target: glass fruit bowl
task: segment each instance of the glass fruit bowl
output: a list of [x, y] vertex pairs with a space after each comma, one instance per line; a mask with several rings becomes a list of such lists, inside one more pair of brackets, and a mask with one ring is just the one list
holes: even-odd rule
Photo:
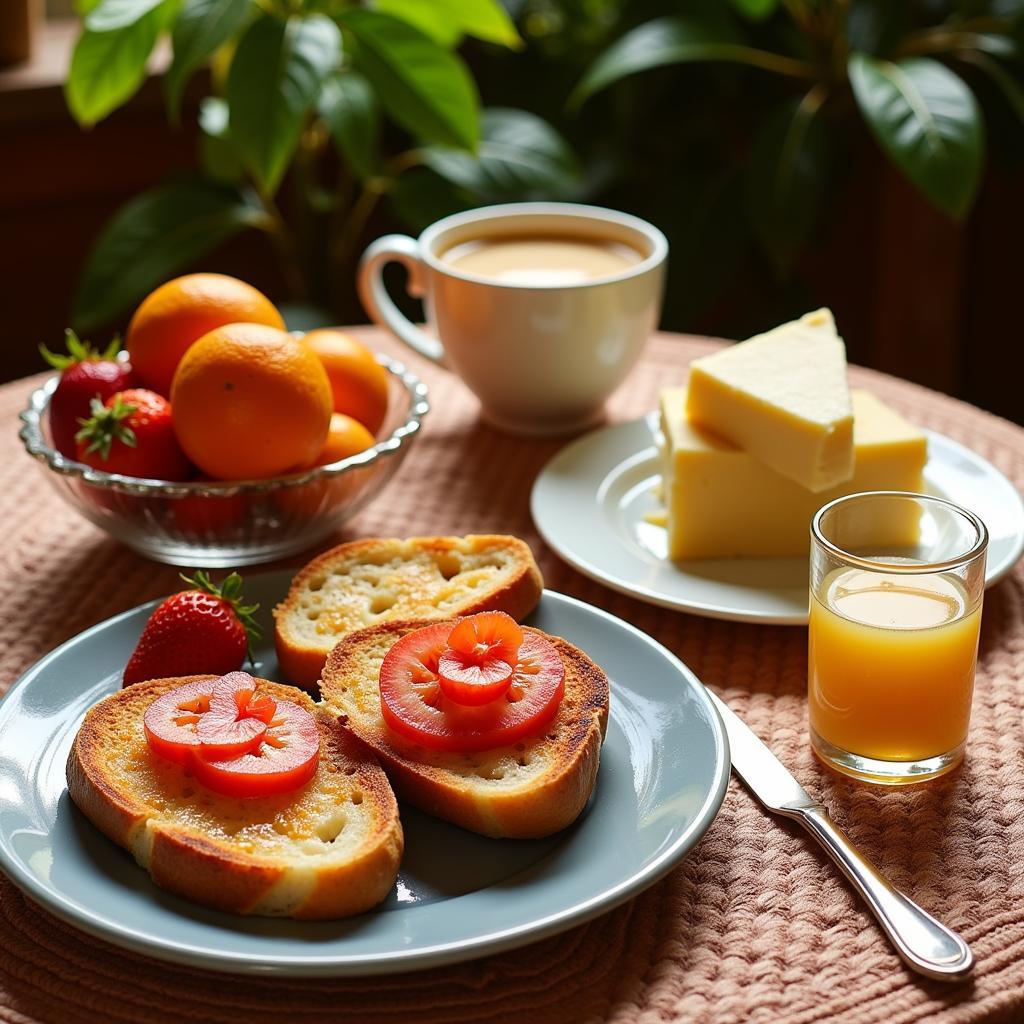
[[19, 433], [27, 452], [43, 464], [48, 479], [65, 501], [91, 522], [146, 557], [170, 564], [214, 568], [252, 565], [303, 551], [326, 537], [379, 493], [405, 458], [429, 408], [426, 385], [397, 361], [379, 354], [375, 356], [389, 375], [389, 408], [376, 445], [366, 451], [331, 464], [272, 479], [224, 482], [174, 482], [132, 477], [102, 472], [66, 457], [52, 447], [47, 410], [59, 378], [54, 375], [30, 396], [28, 407], [19, 415], [23, 425]]

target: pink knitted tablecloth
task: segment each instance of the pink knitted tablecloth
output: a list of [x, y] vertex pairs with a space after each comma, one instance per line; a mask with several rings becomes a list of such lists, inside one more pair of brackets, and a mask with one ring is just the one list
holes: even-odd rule
[[[766, 816], [734, 781], [715, 824], [681, 867], [632, 902], [582, 927], [506, 955], [428, 972], [360, 980], [241, 979], [151, 961], [79, 933], [36, 906], [0, 874], [0, 1020], [14, 1022], [267, 1020], [398, 1024], [694, 1021], [877, 1024], [917, 1021], [1024, 1021], [1024, 568], [1019, 567], [986, 597], [969, 757], [962, 770], [930, 785], [899, 791], [870, 789], [832, 775], [813, 760], [805, 738], [806, 630], [716, 622], [649, 606], [609, 591], [571, 570], [540, 542], [528, 514], [532, 480], [561, 442], [524, 441], [499, 435], [478, 422], [476, 400], [449, 374], [409, 358], [430, 386], [432, 410], [410, 456], [388, 488], [338, 539], [374, 534], [509, 532], [532, 543], [549, 587], [577, 596], [635, 624], [677, 653], [761, 735], [895, 884], [964, 935], [977, 954], [974, 982], [953, 988], [920, 979], [902, 966], [864, 908], [822, 855], [792, 828]], [[56, 644], [97, 621], [177, 587], [175, 570], [145, 562], [64, 507], [16, 439], [16, 416], [35, 380], [0, 387], [0, 622], [0, 690]], [[915, 422], [969, 445], [1024, 488], [1024, 431], [958, 401], [867, 371], [854, 370], [855, 383], [869, 386]], [[654, 407], [657, 391], [711, 342], [660, 334], [610, 405], [611, 419], [632, 418]], [[393, 341], [367, 330], [373, 346], [395, 352]]]

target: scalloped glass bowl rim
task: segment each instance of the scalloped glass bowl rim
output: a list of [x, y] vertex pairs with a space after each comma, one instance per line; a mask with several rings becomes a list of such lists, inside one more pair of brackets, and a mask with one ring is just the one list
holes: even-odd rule
[[259, 480], [178, 482], [127, 476], [103, 472], [66, 457], [46, 442], [42, 428], [42, 420], [59, 379], [57, 373], [32, 392], [28, 406], [19, 414], [23, 425], [19, 435], [28, 453], [59, 475], [78, 478], [91, 485], [133, 495], [177, 498], [194, 495], [209, 497], [229, 497], [239, 493], [261, 493], [303, 486], [316, 480], [337, 477], [352, 469], [370, 466], [384, 456], [393, 454], [420, 429], [422, 418], [429, 412], [428, 387], [401, 362], [381, 353], [374, 353], [378, 363], [405, 388], [410, 407], [405, 421], [394, 429], [390, 435], [365, 451], [334, 463], [290, 474]]

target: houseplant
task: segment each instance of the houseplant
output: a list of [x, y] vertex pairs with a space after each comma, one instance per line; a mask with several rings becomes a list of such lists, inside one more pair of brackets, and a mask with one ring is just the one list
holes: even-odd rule
[[[173, 57], [164, 81], [169, 118], [180, 118], [185, 85], [200, 68], [209, 67], [210, 90], [199, 106], [200, 174], [169, 181], [127, 203], [104, 229], [85, 267], [73, 310], [75, 325], [89, 330], [123, 313], [150, 288], [243, 230], [261, 233], [274, 243], [292, 299], [337, 306], [337, 289], [349, 289], [363, 227], [379, 202], [388, 200], [407, 220], [422, 216], [443, 185], [447, 202], [464, 203], [569, 194], [580, 180], [576, 160], [562, 136], [538, 116], [511, 108], [482, 110], [472, 75], [455, 48], [467, 35], [494, 47], [517, 48], [523, 44], [510, 18], [497, 0], [377, 0], [370, 6], [347, 0], [78, 0], [83, 25], [73, 53], [65, 89], [69, 109], [84, 127], [95, 123], [127, 101], [143, 82], [151, 53], [162, 35], [170, 38]], [[430, 168], [430, 188], [424, 193], [421, 171]]]
[[[865, 127], [888, 160], [941, 214], [959, 221], [967, 215], [976, 196], [985, 163], [986, 131], [978, 91], [1011, 148], [1024, 138], [1024, 75], [1020, 62], [1024, 28], [1024, 4], [1017, 0], [938, 0], [928, 3], [891, 3], [884, 0], [734, 0], [729, 4], [694, 1], [685, 5], [642, 2], [621, 8], [609, 42], [581, 74], [569, 103], [583, 112], [594, 96], [631, 85], [624, 81], [656, 68], [697, 64], [745, 66], [740, 86], [704, 70], [717, 122], [713, 131], [728, 149], [717, 158], [718, 183], [738, 166], [738, 188], [729, 196], [742, 202], [746, 222], [780, 277], [786, 276], [798, 254], [826, 218], [838, 182], [856, 161], [851, 151]], [[694, 110], [694, 77], [660, 82], [662, 93], [679, 87], [677, 124], [693, 138], [699, 138], [701, 117]], [[657, 94], [632, 91], [624, 106], [639, 111], [658, 103]]]

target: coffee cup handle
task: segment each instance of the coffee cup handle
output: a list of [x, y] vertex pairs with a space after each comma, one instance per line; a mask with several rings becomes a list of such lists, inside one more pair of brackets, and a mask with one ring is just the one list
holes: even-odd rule
[[377, 239], [365, 250], [360, 262], [358, 274], [358, 292], [364, 308], [375, 323], [388, 329], [400, 340], [420, 355], [440, 365], [446, 365], [445, 352], [440, 341], [418, 327], [404, 316], [388, 294], [382, 276], [384, 265], [393, 261], [401, 263], [408, 271], [407, 291], [414, 297], [421, 298], [426, 293], [425, 270], [418, 244], [413, 238], [393, 233]]

